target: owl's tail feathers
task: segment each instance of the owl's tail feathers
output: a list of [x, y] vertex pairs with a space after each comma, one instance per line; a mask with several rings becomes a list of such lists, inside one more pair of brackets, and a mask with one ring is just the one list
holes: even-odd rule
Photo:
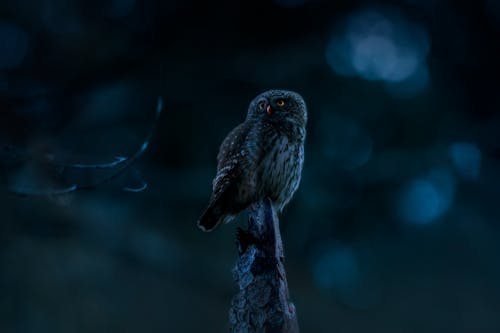
[[211, 203], [201, 216], [198, 221], [198, 225], [203, 231], [207, 232], [211, 231], [218, 225], [222, 222], [227, 223], [234, 219], [234, 215], [226, 213], [220, 206], [217, 201]]

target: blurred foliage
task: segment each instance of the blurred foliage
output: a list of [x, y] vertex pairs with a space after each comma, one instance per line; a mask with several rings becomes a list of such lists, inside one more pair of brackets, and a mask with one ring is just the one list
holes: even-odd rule
[[[208, 235], [197, 230], [195, 221], [208, 199], [218, 146], [228, 131], [244, 119], [248, 102], [261, 91], [274, 87], [295, 90], [303, 95], [309, 107], [308, 141], [302, 187], [281, 218], [290, 291], [304, 332], [500, 332], [499, 208], [500, 180], [500, 99], [498, 95], [500, 10], [497, 0], [486, 0], [466, 3], [424, 0], [360, 1], [294, 0], [231, 2], [96, 0], [3, 0], [0, 4], [0, 171], [2, 216], [0, 226], [0, 332], [179, 332], [222, 331], [227, 328], [229, 303], [235, 287], [229, 272], [235, 260], [234, 233], [236, 225], [244, 223], [245, 217]], [[121, 188], [135, 182], [131, 173], [96, 189], [59, 195], [20, 198], [9, 194], [8, 190], [31, 187], [42, 191], [54, 185], [39, 164], [26, 169], [26, 162], [48, 157], [58, 161], [92, 164], [110, 162], [117, 156], [129, 156], [139, 148], [153, 120], [157, 97], [163, 96], [165, 109], [148, 152], [135, 164], [150, 184], [146, 192], [124, 193]]]

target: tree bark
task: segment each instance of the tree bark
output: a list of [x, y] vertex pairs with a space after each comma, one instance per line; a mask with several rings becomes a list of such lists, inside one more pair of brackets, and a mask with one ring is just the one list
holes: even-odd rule
[[248, 231], [238, 230], [236, 243], [238, 247], [239, 257], [233, 272], [234, 278], [239, 287], [238, 293], [233, 298], [229, 316], [230, 333], [299, 333], [299, 328], [295, 306], [289, 300], [289, 295], [284, 264], [283, 247], [279, 227], [279, 220], [270, 200], [266, 199], [253, 205], [250, 210]]

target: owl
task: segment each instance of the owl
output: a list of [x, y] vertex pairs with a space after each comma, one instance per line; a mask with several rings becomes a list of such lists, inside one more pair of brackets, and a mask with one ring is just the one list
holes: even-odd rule
[[226, 223], [232, 220], [235, 216], [253, 203], [266, 198], [270, 199], [276, 211], [280, 213], [289, 202], [299, 186], [304, 159], [304, 144], [306, 135], [307, 109], [304, 100], [298, 93], [282, 90], [269, 90], [255, 97], [250, 103], [245, 121], [233, 129], [224, 140], [220, 147], [217, 159], [217, 171], [213, 183], [212, 193], [208, 206], [199, 219], [198, 226], [205, 231], [211, 231], [221, 222]]

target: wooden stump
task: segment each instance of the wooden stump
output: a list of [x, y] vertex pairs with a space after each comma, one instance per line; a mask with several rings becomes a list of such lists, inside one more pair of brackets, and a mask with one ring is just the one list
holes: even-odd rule
[[239, 287], [238, 293], [233, 298], [229, 316], [230, 333], [299, 333], [298, 321], [295, 306], [290, 302], [285, 270], [283, 248], [279, 226], [279, 220], [270, 200], [266, 199], [253, 205], [250, 210], [248, 231], [238, 230], [236, 243], [238, 247], [239, 257], [233, 272], [234, 278]]

